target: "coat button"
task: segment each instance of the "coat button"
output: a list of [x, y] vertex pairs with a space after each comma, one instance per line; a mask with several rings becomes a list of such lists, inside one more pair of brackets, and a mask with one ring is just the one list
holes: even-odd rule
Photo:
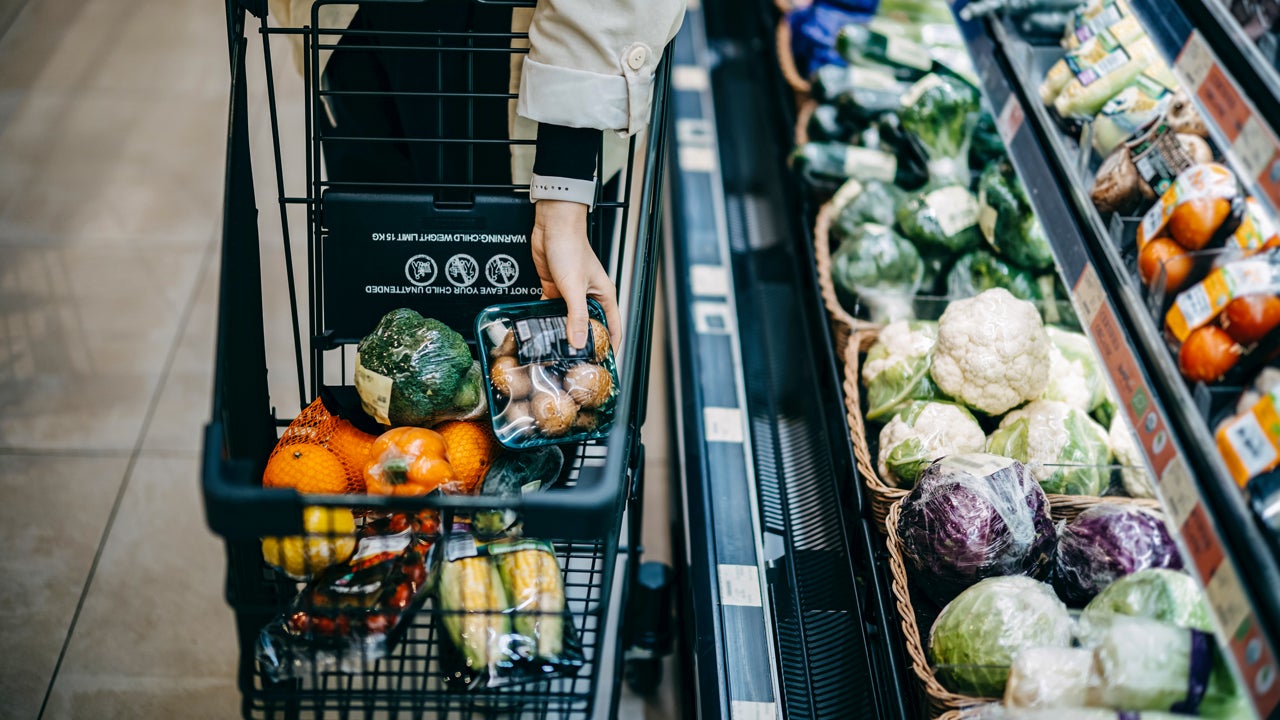
[[630, 68], [637, 71], [642, 68], [647, 58], [647, 53], [644, 47], [636, 47], [628, 53], [627, 63]]

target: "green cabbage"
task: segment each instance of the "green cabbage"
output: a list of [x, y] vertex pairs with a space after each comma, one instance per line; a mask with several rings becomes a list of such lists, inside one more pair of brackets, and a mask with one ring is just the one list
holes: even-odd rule
[[929, 654], [941, 683], [951, 691], [982, 697], [1001, 697], [1012, 660], [1023, 649], [1034, 647], [1068, 647], [1072, 634], [1072, 622], [1066, 606], [1059, 600], [1050, 586], [1024, 576], [989, 577], [966, 589], [944, 608], [930, 631]]
[[832, 258], [832, 279], [838, 288], [869, 308], [873, 321], [887, 321], [909, 316], [911, 312], [911, 300], [920, 286], [924, 271], [923, 261], [913, 245], [889, 228], [874, 224], [863, 224], [840, 244]]
[[1187, 628], [1192, 628], [1207, 632], [1213, 632], [1209, 606], [1199, 587], [1191, 577], [1183, 572], [1161, 568], [1147, 568], [1119, 578], [1106, 587], [1088, 603], [1082, 614], [1086, 619], [1110, 614], [1143, 617]]

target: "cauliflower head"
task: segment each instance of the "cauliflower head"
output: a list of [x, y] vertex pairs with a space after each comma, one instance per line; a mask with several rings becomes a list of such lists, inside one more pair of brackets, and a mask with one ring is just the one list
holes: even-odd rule
[[877, 420], [890, 417], [911, 401], [941, 399], [941, 394], [929, 375], [931, 355], [936, 336], [936, 323], [925, 321], [896, 321], [884, 327], [868, 352], [862, 368], [862, 378], [867, 391], [867, 405], [866, 420]]
[[1060, 401], [1089, 412], [1105, 401], [1107, 396], [1106, 386], [1100, 365], [1087, 338], [1082, 334], [1047, 326], [1046, 332], [1051, 342], [1049, 362], [1049, 380], [1041, 399]]
[[1046, 493], [1081, 495], [1099, 495], [1109, 486], [1111, 451], [1107, 432], [1082, 410], [1062, 402], [1047, 400], [1037, 400], [1006, 415], [987, 441], [987, 452], [1015, 459], [1027, 465]]
[[1155, 498], [1154, 488], [1142, 454], [1132, 431], [1118, 413], [1112, 419], [1108, 433], [1109, 441], [1117, 463], [1124, 466], [1121, 470], [1121, 481], [1127, 494], [1135, 498]]
[[1049, 382], [1049, 360], [1051, 344], [1035, 305], [1016, 298], [1004, 288], [994, 288], [971, 298], [953, 301], [947, 307], [938, 323], [938, 336], [934, 349], [931, 376], [942, 392], [972, 408], [990, 415], [998, 415], [1042, 395]]
[[878, 470], [882, 480], [894, 486], [912, 486], [926, 467], [939, 458], [953, 454], [983, 452], [986, 438], [981, 427], [969, 411], [959, 405], [943, 402], [917, 402], [909, 404], [882, 429], [879, 437]]

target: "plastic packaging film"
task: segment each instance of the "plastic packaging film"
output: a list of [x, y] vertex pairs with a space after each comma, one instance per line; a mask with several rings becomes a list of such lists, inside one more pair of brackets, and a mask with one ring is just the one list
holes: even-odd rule
[[986, 454], [949, 455], [926, 468], [903, 504], [898, 527], [908, 568], [919, 579], [917, 585], [941, 606], [976, 581], [991, 576], [1026, 575], [1040, 579], [1049, 569], [1054, 547], [1054, 531], [1045, 494], [1024, 465], [1010, 459]]
[[542, 301], [489, 307], [478, 315], [476, 325], [495, 433], [502, 445], [515, 450], [557, 443], [575, 442], [605, 437], [612, 425], [614, 406], [618, 391], [617, 371], [602, 308], [592, 300], [588, 304], [589, 316], [587, 344], [579, 349], [568, 344], [566, 311], [563, 301]]

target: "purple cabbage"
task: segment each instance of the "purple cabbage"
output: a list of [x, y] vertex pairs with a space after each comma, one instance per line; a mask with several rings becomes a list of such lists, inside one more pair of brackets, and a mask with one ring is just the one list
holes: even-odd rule
[[1105, 503], [1088, 508], [1062, 528], [1058, 541], [1052, 584], [1060, 597], [1069, 604], [1083, 605], [1117, 579], [1141, 570], [1151, 568], [1181, 569], [1183, 565], [1181, 556], [1162, 519], [1159, 515], [1138, 506], [1118, 503]]
[[1051, 569], [1056, 537], [1044, 492], [1026, 467], [1019, 462], [992, 455], [968, 454], [945, 457], [926, 468], [910, 494], [904, 500], [897, 529], [908, 568], [920, 589], [941, 607], [966, 588], [987, 577], [1023, 575], [1042, 580]]

